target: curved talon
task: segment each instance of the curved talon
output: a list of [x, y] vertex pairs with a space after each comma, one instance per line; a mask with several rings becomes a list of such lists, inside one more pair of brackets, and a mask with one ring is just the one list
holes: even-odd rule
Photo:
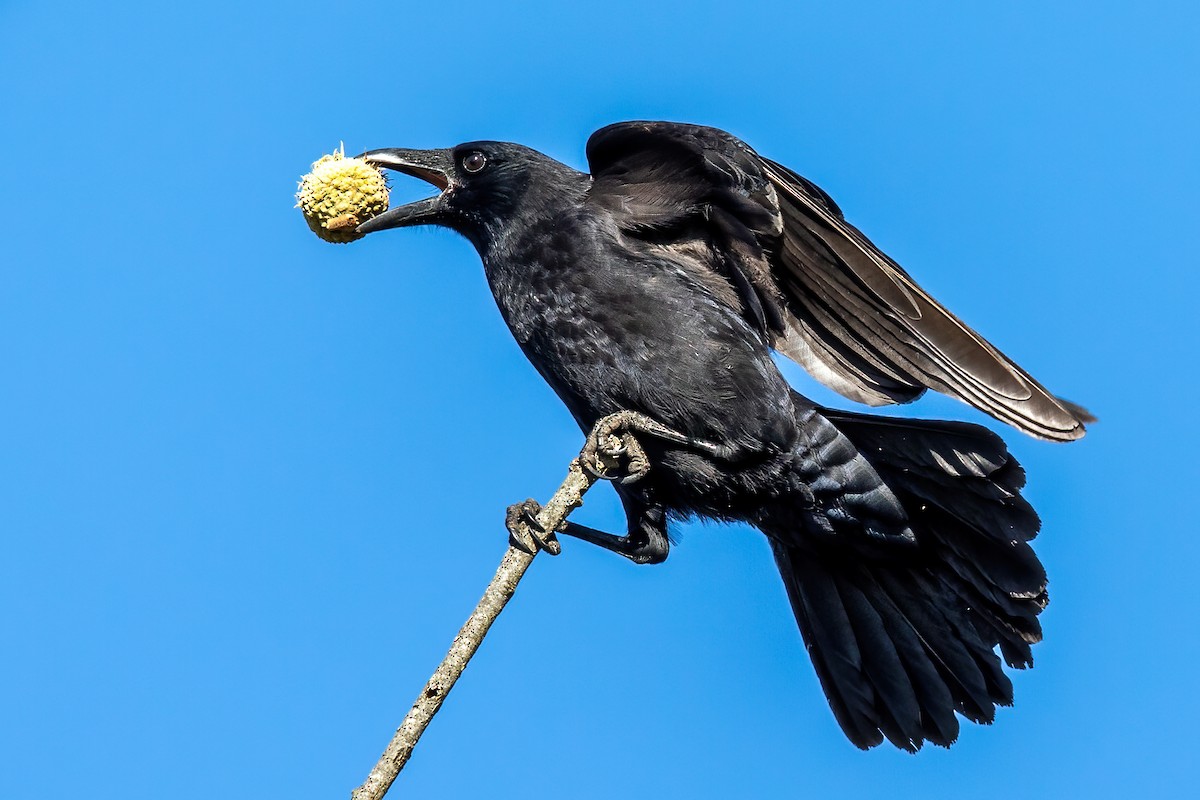
[[[585, 470], [595, 478], [601, 480], [608, 480], [610, 477], [603, 469], [596, 459], [580, 459], [580, 467]], [[593, 466], [594, 461], [598, 466]]]
[[526, 522], [526, 508], [528, 504], [537, 502], [532, 499], [510, 505], [507, 510], [505, 524], [510, 536], [510, 544], [528, 553], [536, 553], [537, 545], [531, 529]]
[[528, 553], [535, 553], [540, 549], [552, 555], [558, 555], [562, 550], [553, 533], [547, 533], [543, 527], [537, 520], [537, 516], [541, 511], [541, 505], [533, 499], [528, 499], [522, 502], [510, 505], [507, 510], [505, 523], [510, 535], [510, 544]]
[[613, 480], [617, 477], [611, 471], [619, 467], [618, 457], [611, 454], [608, 445], [600, 442], [599, 438], [590, 436], [580, 456], [580, 463], [581, 467], [598, 479]]
[[534, 532], [540, 534], [546, 534], [545, 529], [537, 519], [537, 515], [541, 512], [541, 506], [536, 501], [528, 500], [520, 504], [522, 520]]
[[606, 479], [606, 475], [604, 471], [598, 455], [591, 439], [589, 439], [581, 452], [578, 460], [581, 468], [597, 479]]
[[630, 432], [625, 432], [622, 436], [622, 452], [626, 457], [625, 474], [618, 479], [619, 484], [627, 485], [639, 481], [649, 472], [650, 467], [648, 458], [639, 441]]
[[625, 484], [639, 481], [649, 471], [649, 463], [644, 450], [632, 432], [645, 427], [638, 415], [626, 411], [613, 414], [600, 420], [590, 433], [580, 458], [581, 467], [598, 479], [610, 480]]

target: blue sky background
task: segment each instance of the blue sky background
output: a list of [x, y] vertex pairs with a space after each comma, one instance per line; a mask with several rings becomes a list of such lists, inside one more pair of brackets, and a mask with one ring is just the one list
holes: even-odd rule
[[[717, 124], [815, 180], [933, 293], [1059, 393], [1089, 406], [1103, 419], [1083, 442], [1059, 447], [1003, 431], [1030, 475], [1028, 494], [1045, 519], [1038, 547], [1052, 580], [1037, 668], [1015, 677], [1018, 703], [989, 728], [968, 725], [953, 750], [857, 752], [838, 731], [807, 660], [764, 540], [750, 529], [689, 525], [667, 564], [641, 568], [571, 541], [560, 559], [540, 558], [400, 779], [408, 797], [1112, 797], [1181, 795], [1194, 785], [1199, 541], [1196, 528], [1197, 260], [1200, 31], [1195, 3], [758, 3], [450, 4], [0, 3], [0, 181], [6, 226], [0, 258], [0, 798], [342, 798], [361, 781], [491, 575], [504, 547], [503, 508], [525, 496], [548, 497], [582, 439], [569, 416], [522, 358], [496, 313], [473, 249], [445, 230], [394, 231], [336, 248], [313, 237], [292, 205], [296, 178], [332, 147], [443, 146], [475, 138], [517, 139], [579, 167], [589, 132], [620, 118], [662, 118]], [[618, 530], [620, 510], [608, 488], [591, 495], [579, 520]], [[927, 398], [900, 413], [989, 422], [952, 400]], [[835, 400], [794, 369], [796, 386], [823, 401]], [[397, 181], [396, 202], [426, 194], [416, 182]]]

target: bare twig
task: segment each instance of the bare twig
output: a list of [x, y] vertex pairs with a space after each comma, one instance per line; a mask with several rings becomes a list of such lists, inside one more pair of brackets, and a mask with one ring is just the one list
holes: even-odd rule
[[[518, 583], [532, 562], [535, 555], [510, 546], [482, 598], [456, 637], [448, 653], [416, 700], [390, 743], [364, 783], [352, 792], [352, 800], [381, 800], [410, 756], [417, 742], [481, 643], [491, 626], [514, 593]], [[580, 467], [580, 459], [576, 458], [570, 464], [567, 477], [536, 518], [543, 531], [554, 532], [572, 511], [581, 505], [583, 496], [598, 478]]]

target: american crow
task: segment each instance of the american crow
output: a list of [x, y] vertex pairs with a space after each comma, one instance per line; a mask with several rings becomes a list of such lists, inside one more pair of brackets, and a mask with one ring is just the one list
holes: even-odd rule
[[[421, 224], [449, 226], [475, 244], [500, 311], [525, 354], [587, 432], [602, 418], [621, 412], [624, 427], [638, 433], [652, 468], [639, 481], [616, 485], [629, 520], [622, 537], [568, 522], [561, 531], [616, 551], [638, 563], [659, 563], [668, 553], [667, 519], [694, 517], [749, 522], [768, 536], [801, 632], [835, 716], [851, 741], [863, 749], [888, 741], [913, 752], [926, 741], [948, 746], [959, 734], [956, 712], [975, 722], [992, 722], [996, 706], [1012, 703], [1012, 688], [994, 648], [1011, 667], [1029, 667], [1047, 597], [1045, 573], [1029, 544], [1040, 522], [1020, 493], [1025, 474], [995, 434], [973, 424], [875, 417], [818, 406], [791, 389], [770, 357], [772, 348], [796, 360], [822, 381], [850, 398], [873, 404], [912, 401], [928, 387], [953, 395], [1035, 436], [1063, 441], [1081, 437], [1088, 412], [1057, 398], [941, 306], [844, 219], [837, 205], [818, 187], [718, 129], [663, 122], [626, 122], [597, 131], [586, 147], [592, 175], [586, 175], [519, 144], [480, 141], [442, 150], [381, 149], [363, 155], [377, 165], [424, 179], [442, 190], [438, 196], [392, 209], [358, 227], [361, 233]], [[537, 506], [531, 501], [510, 508], [509, 527], [515, 535]]]

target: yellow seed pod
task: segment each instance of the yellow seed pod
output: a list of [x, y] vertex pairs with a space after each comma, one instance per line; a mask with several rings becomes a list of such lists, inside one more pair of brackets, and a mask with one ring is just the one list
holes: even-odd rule
[[363, 237], [354, 230], [358, 225], [387, 210], [389, 202], [387, 182], [381, 171], [361, 158], [345, 158], [344, 151], [340, 149], [332, 154], [324, 156], [313, 163], [312, 170], [301, 179], [297, 196], [297, 205], [302, 211], [311, 230], [324, 240], [335, 243], [347, 243]]

